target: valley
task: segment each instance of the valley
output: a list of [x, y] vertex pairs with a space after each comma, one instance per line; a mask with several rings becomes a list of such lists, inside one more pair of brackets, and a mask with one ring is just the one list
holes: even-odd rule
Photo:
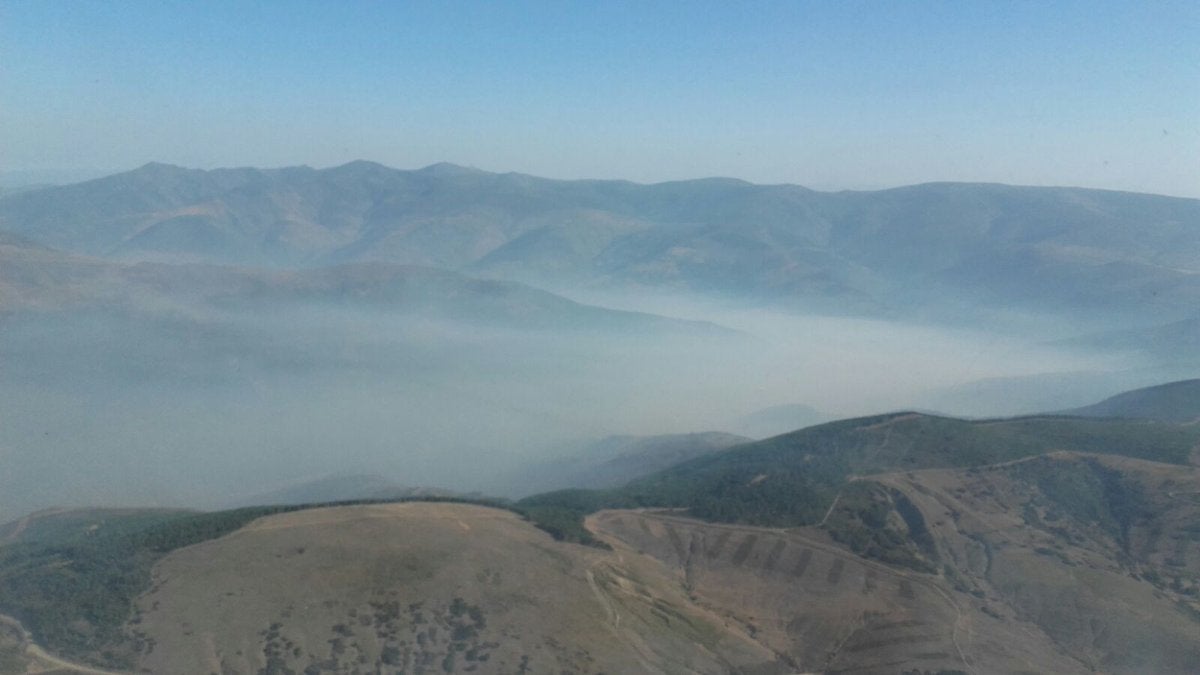
[[[495, 672], [650, 673], [928, 672], [1185, 673], [1200, 656], [1200, 535], [1200, 471], [1195, 464], [1200, 432], [1193, 422], [1049, 416], [969, 422], [908, 413], [837, 422], [707, 453], [606, 491], [566, 490], [511, 503], [466, 503], [455, 497], [260, 508], [217, 513], [57, 510], [31, 515], [0, 528], [0, 608], [23, 617], [78, 661], [118, 672], [229, 673]], [[96, 615], [71, 594], [55, 599], [36, 589], [69, 582], [66, 570], [124, 558], [146, 561], [138, 568], [110, 567], [129, 589]], [[1167, 401], [1154, 389], [1126, 393], [1109, 405], [1160, 418], [1151, 401], [1188, 420], [1200, 409], [1194, 383], [1175, 383]], [[32, 673], [55, 659], [16, 635], [7, 672]], [[83, 588], [111, 584], [98, 575]], [[806, 466], [807, 478], [790, 467], [792, 461]], [[771, 485], [787, 476], [785, 492]]]
[[[1068, 189], [937, 183], [872, 193], [828, 193], [715, 179], [655, 185], [541, 179], [440, 165], [413, 172], [355, 162], [331, 169], [193, 171], [158, 164], [87, 183], [0, 196], [0, 403], [8, 414], [0, 435], [0, 610], [13, 618], [0, 637], [0, 672], [261, 674], [372, 673], [1186, 673], [1200, 658], [1200, 474], [1200, 389], [1189, 328], [1199, 296], [1190, 255], [1197, 201]], [[916, 267], [917, 250], [939, 252], [936, 266]]]
[[376, 2], [0, 1], [0, 675], [1196, 675], [1200, 670], [1200, 181], [1200, 4], [1193, 2]]

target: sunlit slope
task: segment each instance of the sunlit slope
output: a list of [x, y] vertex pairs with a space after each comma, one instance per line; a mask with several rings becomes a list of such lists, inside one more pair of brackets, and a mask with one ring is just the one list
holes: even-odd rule
[[588, 527], [619, 550], [645, 552], [677, 570], [695, 600], [727, 617], [803, 671], [840, 672], [960, 671], [985, 673], [1033, 672], [1190, 673], [1200, 657], [1200, 470], [1120, 457], [1058, 452], [981, 468], [904, 471], [859, 477], [839, 491], [838, 502], [819, 526], [779, 529], [702, 522], [667, 512], [608, 510], [589, 517]]
[[652, 559], [557, 543], [510, 512], [467, 505], [411, 503], [315, 509], [260, 519], [231, 535], [174, 552], [154, 568], [154, 587], [138, 601], [139, 611], [131, 626], [143, 646], [137, 667], [163, 673], [256, 672], [361, 672], [531, 672], [784, 672], [768, 666], [775, 655], [688, 600], [681, 584]]
[[660, 512], [604, 511], [589, 518], [589, 526], [624, 555], [643, 551], [673, 568], [698, 603], [725, 617], [729, 625], [739, 627], [776, 653], [795, 672], [966, 672], [989, 673], [1038, 672], [1076, 673], [1088, 671], [1033, 625], [1005, 620], [983, 613], [974, 598], [958, 592], [945, 578], [881, 564], [850, 553], [814, 528], [786, 530], [706, 523]]
[[[589, 517], [588, 526], [611, 550], [558, 543], [511, 512], [466, 504], [418, 503], [312, 508], [258, 518], [230, 534], [174, 550], [156, 563], [125, 632], [133, 669], [154, 672], [352, 672], [356, 669], [439, 672], [896, 672], [911, 670], [988, 673], [1045, 672], [1186, 673], [1199, 657], [1198, 622], [1200, 478], [1195, 468], [1124, 458], [1057, 452], [985, 467], [884, 472], [855, 478], [843, 486], [821, 526], [781, 529], [710, 523], [667, 512], [608, 510]], [[156, 522], [162, 534], [232, 517], [236, 512], [203, 516], [145, 512], [46, 514], [4, 528], [9, 541], [68, 542], [114, 525], [130, 535]]]
[[[1126, 458], [1075, 453], [1055, 453], [1021, 461], [976, 469], [943, 469], [876, 475], [855, 483], [860, 499], [844, 500], [826, 524], [831, 533], [857, 544], [866, 532], [870, 511], [886, 514], [880, 528], [911, 535], [896, 512], [878, 508], [882, 494], [903, 495], [919, 516], [937, 573], [965, 606], [988, 615], [974, 626], [982, 634], [986, 624], [999, 622], [1049, 637], [1061, 650], [1091, 671], [1135, 673], [1192, 673], [1200, 654], [1200, 470]], [[887, 539], [878, 537], [867, 545], [878, 545]], [[1045, 665], [1035, 670], [1056, 670]]]

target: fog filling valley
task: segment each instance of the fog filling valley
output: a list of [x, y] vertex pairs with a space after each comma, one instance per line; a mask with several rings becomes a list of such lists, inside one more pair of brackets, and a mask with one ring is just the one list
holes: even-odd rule
[[604, 437], [718, 431], [759, 438], [838, 418], [908, 409], [966, 416], [996, 416], [1070, 409], [1134, 387], [1193, 377], [1199, 357], [1200, 200], [1083, 189], [937, 183], [870, 192], [817, 192], [793, 185], [757, 185], [727, 178], [655, 183], [556, 180], [442, 164], [409, 171], [360, 160], [336, 167], [198, 170], [156, 163], [89, 182], [0, 196], [0, 519], [55, 505], [160, 505], [217, 508], [332, 475], [373, 475], [399, 485], [515, 497], [553, 487], [540, 482], [538, 466], [576, 456]]
[[561, 456], [571, 444], [620, 433], [644, 435], [715, 430], [746, 433], [744, 418], [762, 409], [789, 404], [809, 405], [828, 419], [911, 408], [974, 416], [1007, 415], [1087, 404], [1123, 389], [1162, 380], [1163, 374], [1137, 354], [1058, 347], [1070, 329], [1049, 319], [1033, 321], [1043, 329], [1017, 336], [994, 330], [951, 329], [866, 319], [796, 314], [773, 309], [740, 309], [700, 299], [608, 295], [587, 299], [615, 308], [643, 310], [704, 323], [650, 324], [623, 328], [498, 325], [451, 318], [424, 317], [325, 301], [261, 309], [194, 309], [150, 314], [97, 310], [13, 314], [0, 319], [0, 521], [49, 506], [97, 505], [220, 507], [256, 494], [333, 474], [373, 474], [403, 484], [516, 497], [541, 488], [523, 479], [524, 468]]

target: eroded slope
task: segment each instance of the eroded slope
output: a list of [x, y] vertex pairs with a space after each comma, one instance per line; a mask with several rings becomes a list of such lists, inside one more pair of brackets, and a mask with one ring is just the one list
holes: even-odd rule
[[593, 516], [588, 523], [622, 551], [642, 551], [669, 564], [682, 578], [694, 601], [742, 628], [774, 651], [796, 672], [860, 672], [893, 673], [915, 669], [919, 672], [1086, 672], [1082, 665], [1062, 652], [1045, 635], [1022, 623], [1003, 621], [982, 612], [940, 576], [899, 569], [859, 557], [830, 541], [816, 528], [785, 530], [712, 524], [655, 512], [607, 511]]
[[1111, 672], [1191, 672], [1200, 659], [1200, 504], [1200, 470], [1126, 458], [1062, 452], [1016, 462], [968, 470], [932, 470], [877, 476], [871, 479], [904, 492], [922, 512], [936, 543], [946, 578], [982, 610], [1010, 621], [1031, 623], [1087, 668]]

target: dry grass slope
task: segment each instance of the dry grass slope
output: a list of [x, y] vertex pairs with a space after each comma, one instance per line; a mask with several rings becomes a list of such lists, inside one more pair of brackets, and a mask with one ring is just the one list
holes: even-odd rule
[[891, 567], [855, 556], [814, 528], [785, 530], [705, 523], [657, 512], [607, 511], [592, 516], [588, 522], [624, 555], [648, 554], [669, 564], [683, 580], [693, 600], [775, 652], [791, 672], [847, 672], [892, 673], [915, 669], [919, 672], [1087, 672], [1081, 665], [1060, 651], [1048, 637], [1018, 623], [1003, 621], [982, 612], [944, 578]]
[[592, 548], [558, 543], [510, 512], [468, 505], [410, 503], [316, 509], [264, 518], [231, 535], [174, 552], [155, 568], [153, 589], [139, 600], [139, 614], [131, 625], [144, 646], [139, 668], [155, 673], [493, 673], [772, 672], [773, 654], [752, 640], [724, 628], [718, 619], [689, 601], [681, 586], [659, 562], [638, 555], [633, 559]]

